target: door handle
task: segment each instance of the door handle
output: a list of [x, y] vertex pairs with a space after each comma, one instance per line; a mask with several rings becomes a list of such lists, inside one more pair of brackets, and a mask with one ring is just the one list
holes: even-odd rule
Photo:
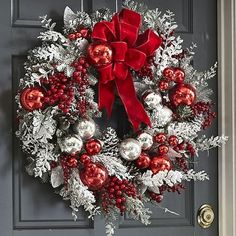
[[212, 224], [214, 220], [215, 217], [213, 209], [210, 205], [206, 204], [203, 205], [199, 208], [197, 216], [198, 224], [203, 228], [209, 228]]

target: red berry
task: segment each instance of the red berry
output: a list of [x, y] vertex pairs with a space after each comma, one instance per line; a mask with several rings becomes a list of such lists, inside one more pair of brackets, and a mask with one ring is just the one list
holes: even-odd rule
[[73, 33], [72, 33], [68, 35], [68, 38], [71, 40], [75, 40], [76, 39], [76, 35]]
[[169, 149], [169, 147], [167, 145], [163, 144], [158, 146], [158, 151], [160, 155], [164, 155], [168, 153]]
[[159, 86], [158, 84], [160, 90], [162, 91], [166, 91], [169, 87], [169, 82], [166, 80], [160, 80], [159, 82]]
[[172, 80], [172, 79], [174, 76], [174, 68], [170, 67], [168, 67], [163, 70], [163, 75], [166, 79], [171, 80]]
[[158, 143], [164, 143], [167, 139], [166, 135], [163, 133], [159, 133], [154, 136], [154, 141]]
[[67, 163], [68, 166], [72, 168], [78, 167], [77, 166], [78, 162], [76, 158], [73, 157], [69, 159]]
[[178, 145], [178, 138], [176, 136], [172, 135], [171, 135], [168, 140], [168, 141], [170, 145], [170, 146], [174, 146]]
[[82, 154], [79, 159], [82, 164], [85, 165], [89, 165], [87, 164], [91, 163], [91, 159], [89, 155], [85, 154]]

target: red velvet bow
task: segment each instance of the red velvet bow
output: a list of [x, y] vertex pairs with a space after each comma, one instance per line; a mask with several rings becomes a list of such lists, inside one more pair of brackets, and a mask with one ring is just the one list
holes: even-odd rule
[[105, 108], [110, 116], [115, 96], [115, 86], [116, 86], [118, 94], [122, 100], [130, 121], [135, 129], [137, 129], [142, 121], [151, 127], [150, 120], [140, 101], [138, 99], [135, 92], [132, 75], [130, 71], [130, 68], [136, 71], [140, 70], [144, 64], [147, 57], [153, 54], [155, 50], [159, 47], [162, 41], [153, 31], [148, 29], [144, 33], [139, 35], [139, 29], [141, 25], [141, 15], [131, 10], [123, 9], [120, 13], [116, 13], [113, 17], [111, 22], [104, 21], [97, 23], [94, 27], [92, 34], [92, 38], [95, 42], [100, 41], [109, 43], [113, 51], [113, 56], [112, 63], [98, 68], [100, 76], [99, 87], [99, 109]]

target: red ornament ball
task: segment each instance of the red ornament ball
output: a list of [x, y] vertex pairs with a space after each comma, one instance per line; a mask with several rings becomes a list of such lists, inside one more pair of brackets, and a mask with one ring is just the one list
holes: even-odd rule
[[162, 91], [166, 91], [169, 87], [169, 82], [166, 80], [160, 80], [159, 82], [159, 86], [158, 84], [160, 90]]
[[166, 133], [159, 133], [155, 135], [154, 138], [153, 138], [156, 143], [164, 143], [167, 139], [167, 138], [165, 134]]
[[168, 153], [169, 149], [169, 147], [167, 145], [163, 144], [162, 144], [158, 146], [158, 152], [160, 155], [164, 155]]
[[88, 47], [87, 52], [90, 63], [96, 66], [103, 66], [111, 63], [112, 61], [112, 48], [106, 43], [91, 43]]
[[95, 155], [99, 153], [101, 151], [102, 147], [101, 142], [99, 140], [95, 139], [90, 139], [85, 145], [85, 149], [88, 154], [91, 155]]
[[153, 174], [157, 174], [160, 171], [168, 170], [168, 171], [172, 169], [172, 165], [170, 159], [168, 157], [164, 156], [160, 155], [162, 156], [157, 156], [152, 159], [150, 164], [150, 168], [153, 173]]
[[80, 161], [83, 165], [87, 165], [91, 163], [91, 159], [89, 155], [85, 154], [82, 154], [79, 159]]
[[143, 152], [142, 152], [138, 159], [136, 161], [136, 166], [140, 169], [144, 169], [149, 167], [151, 160], [148, 154], [147, 154]]
[[171, 135], [168, 140], [168, 142], [170, 145], [171, 146], [177, 146], [179, 142], [178, 138], [174, 135]]
[[168, 67], [163, 70], [163, 75], [166, 79], [171, 80], [174, 78], [174, 68], [170, 67]]
[[163, 75], [167, 80], [176, 82], [177, 83], [183, 83], [183, 82], [185, 78], [185, 73], [181, 68], [177, 67], [168, 67], [163, 70]]
[[196, 92], [194, 88], [190, 85], [188, 84], [179, 84], [175, 86], [170, 90], [170, 92], [169, 96], [171, 104], [176, 107], [180, 105], [191, 105], [195, 102], [196, 98]]
[[20, 102], [23, 108], [29, 111], [33, 111], [33, 110], [42, 108], [43, 106], [43, 102], [44, 94], [41, 89], [36, 87], [31, 87], [33, 88], [27, 88], [23, 90], [20, 96]]
[[183, 83], [185, 79], [185, 72], [180, 68], [175, 68], [174, 77], [174, 82], [179, 83]]
[[108, 172], [107, 170], [102, 164], [98, 163], [91, 163], [87, 165], [86, 165], [82, 171], [80, 173], [80, 177], [83, 184], [87, 186], [89, 190], [98, 190], [102, 188], [107, 182], [108, 178]]

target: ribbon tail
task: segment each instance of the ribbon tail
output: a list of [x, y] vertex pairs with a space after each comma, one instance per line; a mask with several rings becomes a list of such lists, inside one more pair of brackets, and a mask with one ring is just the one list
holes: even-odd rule
[[107, 112], [108, 116], [111, 116], [112, 108], [114, 101], [115, 97], [114, 92], [114, 83], [115, 82], [111, 81], [105, 84], [100, 82], [98, 88], [99, 86], [99, 110], [105, 108], [106, 112]]
[[117, 89], [118, 94], [122, 101], [124, 105], [127, 114], [130, 121], [133, 126], [134, 130], [138, 130], [139, 127], [142, 122], [146, 124], [151, 127], [151, 123], [150, 119], [141, 103], [138, 99], [136, 95], [132, 76], [130, 72], [129, 72], [126, 79], [125, 80], [121, 80], [117, 79], [115, 81]]

